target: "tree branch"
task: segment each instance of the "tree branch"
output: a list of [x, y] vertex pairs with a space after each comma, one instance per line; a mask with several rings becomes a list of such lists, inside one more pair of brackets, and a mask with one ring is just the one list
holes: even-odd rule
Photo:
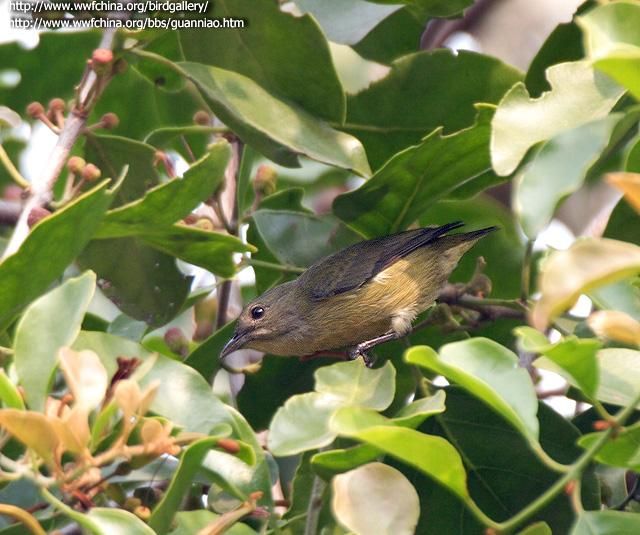
[[[3, 259], [15, 253], [24, 241], [29, 233], [28, 219], [29, 215], [34, 208], [43, 206], [52, 200], [53, 187], [68, 158], [73, 146], [85, 127], [90, 108], [93, 103], [91, 97], [95, 95], [101, 80], [94, 70], [90, 70], [83, 78], [77, 91], [77, 101], [64, 122], [64, 126], [48, 159], [49, 164], [31, 186], [30, 195], [25, 204], [12, 236], [3, 254]], [[97, 48], [104, 49], [112, 49], [115, 35], [115, 29], [106, 29]]]

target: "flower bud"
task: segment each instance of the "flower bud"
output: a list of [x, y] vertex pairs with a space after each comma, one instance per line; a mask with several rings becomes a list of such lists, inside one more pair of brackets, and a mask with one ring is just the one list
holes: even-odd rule
[[267, 196], [275, 192], [277, 181], [277, 171], [269, 165], [263, 164], [258, 167], [253, 185], [256, 195], [263, 196]]
[[75, 174], [81, 174], [86, 165], [86, 163], [84, 159], [78, 156], [71, 156], [67, 162], [67, 167], [69, 171]]
[[39, 102], [35, 101], [30, 103], [26, 108], [26, 112], [29, 117], [36, 119], [43, 115], [45, 111], [43, 105]]
[[101, 122], [103, 128], [109, 130], [116, 128], [119, 124], [119, 119], [118, 115], [112, 112], [109, 112], [104, 114], [101, 118], [100, 122]]
[[598, 336], [631, 345], [640, 345], [640, 323], [632, 317], [625, 313], [620, 311], [610, 310], [596, 311], [588, 318], [587, 322], [592, 331]]
[[29, 213], [27, 220], [27, 223], [30, 229], [37, 223], [52, 214], [50, 211], [40, 206], [35, 206]]
[[64, 112], [66, 108], [66, 104], [64, 100], [60, 98], [53, 98], [49, 103], [49, 110], [52, 112]]
[[84, 168], [81, 174], [82, 178], [88, 182], [92, 182], [97, 180], [101, 177], [101, 172], [99, 168], [93, 164], [89, 163]]
[[193, 122], [198, 125], [207, 126], [211, 126], [211, 117], [206, 111], [202, 110], [198, 110], [193, 117]]
[[228, 453], [233, 454], [237, 454], [240, 450], [240, 446], [236, 440], [228, 438], [220, 438], [217, 443], [217, 446], [224, 450]]

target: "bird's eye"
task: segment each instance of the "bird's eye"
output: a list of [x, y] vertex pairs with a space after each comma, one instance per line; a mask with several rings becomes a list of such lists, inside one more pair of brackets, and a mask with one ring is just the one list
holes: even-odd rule
[[256, 320], [261, 318], [262, 317], [263, 317], [265, 311], [263, 307], [259, 306], [254, 306], [256, 307], [251, 308], [250, 313], [252, 318]]

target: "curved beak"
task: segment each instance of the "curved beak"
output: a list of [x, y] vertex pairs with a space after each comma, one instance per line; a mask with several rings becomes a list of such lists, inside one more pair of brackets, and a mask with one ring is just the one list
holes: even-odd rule
[[226, 343], [221, 352], [219, 358], [223, 359], [232, 353], [243, 348], [243, 346], [250, 340], [249, 332], [238, 332], [236, 331], [231, 339]]

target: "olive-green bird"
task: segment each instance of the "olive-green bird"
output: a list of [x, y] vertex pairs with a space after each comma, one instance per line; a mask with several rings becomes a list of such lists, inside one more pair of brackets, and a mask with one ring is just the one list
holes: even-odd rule
[[234, 335], [221, 352], [221, 359], [240, 348], [252, 348], [267, 353], [284, 356], [305, 356], [320, 352], [347, 348], [350, 359], [362, 356], [369, 365], [367, 351], [376, 345], [406, 335], [411, 329], [415, 317], [433, 304], [462, 255], [482, 237], [497, 228], [491, 227], [471, 232], [448, 235], [449, 231], [464, 226], [461, 221], [441, 226], [422, 228], [357, 243], [316, 262], [295, 280], [274, 287], [249, 303], [238, 318]]

